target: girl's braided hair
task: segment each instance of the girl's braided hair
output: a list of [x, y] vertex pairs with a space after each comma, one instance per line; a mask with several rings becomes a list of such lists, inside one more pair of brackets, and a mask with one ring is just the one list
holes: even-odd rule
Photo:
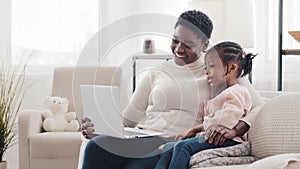
[[210, 49], [209, 50], [208, 52], [212, 50], [214, 50], [218, 51], [219, 56], [221, 59], [223, 63], [223, 64], [227, 66], [226, 75], [228, 72], [229, 66], [228, 66], [230, 62], [234, 62], [238, 64], [238, 72], [237, 77], [242, 77], [250, 73], [252, 69], [252, 59], [257, 55], [255, 55], [251, 53], [246, 54], [240, 45], [234, 42], [226, 41], [227, 42], [222, 42], [216, 45]]

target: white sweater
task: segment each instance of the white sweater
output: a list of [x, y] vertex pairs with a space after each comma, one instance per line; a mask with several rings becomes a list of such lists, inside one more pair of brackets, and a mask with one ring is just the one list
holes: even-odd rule
[[[179, 66], [172, 60], [163, 63], [149, 72], [141, 82], [133, 94], [128, 104], [124, 110], [123, 115], [125, 118], [135, 122], [127, 125], [132, 126], [136, 125], [141, 128], [152, 130], [161, 131], [166, 133], [165, 137], [171, 140], [177, 135], [185, 132], [192, 127], [203, 122], [204, 113], [203, 112], [204, 108], [203, 106], [204, 100], [210, 99], [210, 88], [207, 82], [203, 63], [198, 58], [198, 60], [190, 64], [183, 66]], [[245, 117], [244, 121], [250, 125], [263, 102], [262, 100], [255, 91], [246, 78], [239, 79], [239, 84], [244, 85], [249, 89], [253, 102], [254, 111], [252, 111], [249, 115]]]

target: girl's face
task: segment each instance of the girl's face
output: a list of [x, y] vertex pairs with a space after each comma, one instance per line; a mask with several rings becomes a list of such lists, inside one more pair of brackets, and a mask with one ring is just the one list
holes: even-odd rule
[[197, 60], [201, 55], [201, 51], [206, 49], [207, 45], [208, 45], [208, 41], [204, 42], [191, 30], [187, 27], [183, 25], [178, 25], [175, 29], [171, 46], [172, 53], [173, 53], [175, 57], [174, 59], [176, 64], [181, 66], [187, 64], [191, 63]]
[[205, 59], [206, 70], [207, 80], [209, 84], [211, 87], [215, 87], [220, 86], [226, 84], [226, 74], [225, 76], [226, 69], [223, 65], [223, 64], [219, 56], [218, 52], [213, 50], [214, 51], [210, 51], [206, 54]]

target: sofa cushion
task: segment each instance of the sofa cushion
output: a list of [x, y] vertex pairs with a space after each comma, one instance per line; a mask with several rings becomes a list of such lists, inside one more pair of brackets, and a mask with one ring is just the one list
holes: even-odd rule
[[264, 158], [253, 163], [246, 168], [248, 169], [297, 169], [295, 168], [299, 169], [300, 167], [300, 154], [282, 154], [273, 156], [265, 158]]
[[78, 159], [79, 151], [81, 143], [81, 133], [79, 132], [46, 132], [34, 135], [29, 138], [30, 150], [30, 157], [34, 159], [43, 159], [41, 158], [50, 159]]
[[258, 114], [249, 132], [249, 139], [252, 144], [252, 149], [251, 154], [259, 158], [262, 158], [278, 154], [289, 153], [300, 153], [300, 134], [299, 130], [300, 126], [300, 92], [295, 93], [283, 94], [272, 99], [264, 106]]

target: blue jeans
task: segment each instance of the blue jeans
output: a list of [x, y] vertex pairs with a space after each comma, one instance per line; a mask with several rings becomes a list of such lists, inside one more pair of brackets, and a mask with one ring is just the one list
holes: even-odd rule
[[205, 140], [203, 136], [199, 137], [197, 137], [179, 141], [180, 142], [170, 142], [166, 144], [160, 158], [155, 167], [155, 169], [188, 169], [189, 167], [189, 161], [192, 155], [200, 151], [208, 149], [215, 148], [231, 146], [235, 145], [240, 143], [227, 139], [223, 145], [219, 146], [215, 146], [214, 144], [210, 144]]
[[141, 169], [139, 168], [148, 169], [153, 169], [156, 163], [159, 158], [161, 152], [158, 148], [160, 145], [166, 143], [166, 140], [159, 137], [154, 137], [131, 139], [122, 139], [105, 136], [96, 136], [87, 144], [84, 155], [83, 165], [82, 169]]

